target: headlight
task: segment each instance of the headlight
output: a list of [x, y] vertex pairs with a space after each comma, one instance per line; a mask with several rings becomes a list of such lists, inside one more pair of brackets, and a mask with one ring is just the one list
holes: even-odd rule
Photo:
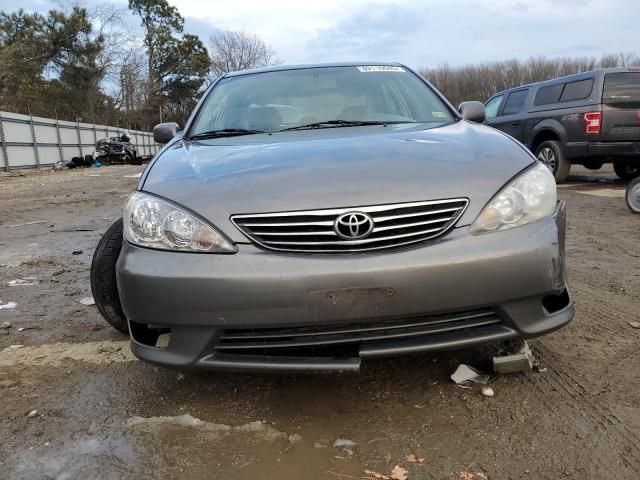
[[235, 247], [216, 230], [189, 212], [169, 202], [141, 192], [133, 192], [125, 205], [123, 218], [125, 238], [130, 242], [137, 245], [159, 249], [198, 252], [225, 253], [231, 253], [236, 251]]
[[500, 193], [493, 198], [470, 227], [470, 232], [474, 234], [507, 229], [526, 224], [552, 215], [556, 207], [557, 198], [556, 183], [553, 175], [547, 167], [538, 162], [533, 167], [524, 172], [502, 189]]

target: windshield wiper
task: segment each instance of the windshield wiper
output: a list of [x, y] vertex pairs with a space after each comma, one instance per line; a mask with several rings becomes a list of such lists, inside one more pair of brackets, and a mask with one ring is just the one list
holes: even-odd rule
[[365, 126], [374, 125], [382, 125], [404, 123], [412, 123], [414, 122], [396, 121], [359, 121], [337, 120], [331, 120], [327, 121], [318, 122], [287, 128], [281, 131], [301, 130], [310, 129], [328, 128], [345, 127]]
[[226, 128], [224, 129], [214, 130], [198, 133], [190, 136], [189, 139], [201, 139], [216, 138], [236, 136], [258, 134], [266, 132], [258, 130], [245, 129], [239, 128]]

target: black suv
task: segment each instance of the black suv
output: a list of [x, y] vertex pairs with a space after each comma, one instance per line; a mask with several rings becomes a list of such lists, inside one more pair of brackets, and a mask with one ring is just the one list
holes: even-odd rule
[[507, 133], [523, 143], [544, 163], [552, 170], [558, 183], [563, 182], [568, 176], [571, 164], [580, 164], [591, 169], [598, 169], [605, 163], [613, 163], [616, 174], [622, 179], [629, 180], [640, 176], [640, 68], [610, 68], [592, 71], [518, 87], [495, 94], [486, 103], [486, 123]]

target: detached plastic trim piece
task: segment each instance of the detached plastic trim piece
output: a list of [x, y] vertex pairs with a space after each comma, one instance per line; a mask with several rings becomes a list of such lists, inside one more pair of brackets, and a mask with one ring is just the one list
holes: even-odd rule
[[320, 372], [325, 371], [330, 372], [359, 371], [361, 362], [360, 358], [343, 358], [295, 357], [289, 357], [233, 355], [215, 353], [198, 360], [198, 366], [212, 368], [219, 370], [236, 371], [240, 370], [244, 371], [303, 372]]

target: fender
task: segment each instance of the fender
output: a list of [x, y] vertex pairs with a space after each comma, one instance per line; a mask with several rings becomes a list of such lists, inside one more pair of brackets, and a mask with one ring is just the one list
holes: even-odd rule
[[549, 118], [541, 121], [534, 126], [532, 130], [528, 136], [526, 144], [531, 149], [533, 146], [533, 142], [538, 134], [544, 131], [548, 131], [552, 132], [558, 136], [560, 140], [563, 144], [567, 141], [567, 133], [563, 125], [559, 121], [554, 119]]

